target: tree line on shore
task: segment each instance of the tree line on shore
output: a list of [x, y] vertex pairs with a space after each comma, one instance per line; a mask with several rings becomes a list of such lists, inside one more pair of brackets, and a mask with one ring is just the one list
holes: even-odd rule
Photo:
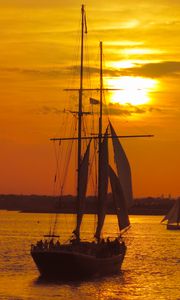
[[[56, 213], [76, 213], [76, 196], [68, 195], [60, 197], [53, 196], [39, 195], [0, 195], [0, 210], [11, 210], [27, 212], [33, 212]], [[135, 198], [133, 202], [133, 206], [129, 210], [129, 214], [139, 214], [158, 215], [162, 215], [167, 213], [174, 204], [175, 199], [168, 197], [145, 197], [143, 198]], [[87, 196], [85, 203], [85, 213], [95, 213], [97, 210], [97, 198], [93, 196]], [[115, 214], [112, 196], [111, 194], [108, 194], [107, 205], [107, 213], [111, 214]]]

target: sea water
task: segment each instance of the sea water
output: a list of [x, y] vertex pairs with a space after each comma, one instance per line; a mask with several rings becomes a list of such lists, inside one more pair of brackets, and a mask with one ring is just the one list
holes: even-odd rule
[[[67, 282], [55, 281], [45, 281], [41, 279], [34, 263], [30, 255], [30, 245], [35, 242], [48, 232], [53, 225], [54, 215], [21, 213], [15, 212], [0, 211], [0, 300], [55, 300], [59, 299], [68, 300], [72, 299], [77, 300], [97, 300], [139, 300], [143, 299], [148, 300], [164, 299], [175, 300], [180, 299], [180, 232], [174, 231], [168, 231], [165, 226], [160, 224], [161, 216], [130, 216], [131, 224], [131, 228], [125, 235], [125, 239], [127, 247], [127, 253], [122, 266], [122, 270], [119, 274], [102, 278], [98, 278], [86, 281]], [[69, 238], [74, 227], [74, 217], [71, 215], [59, 215], [57, 222], [57, 231], [60, 235], [60, 239], [64, 241]], [[93, 235], [94, 227], [96, 222], [95, 217], [91, 215], [86, 215], [83, 220], [83, 238], [89, 238]], [[115, 236], [117, 231], [117, 223], [116, 216], [107, 216], [105, 221], [104, 232], [104, 236]]]

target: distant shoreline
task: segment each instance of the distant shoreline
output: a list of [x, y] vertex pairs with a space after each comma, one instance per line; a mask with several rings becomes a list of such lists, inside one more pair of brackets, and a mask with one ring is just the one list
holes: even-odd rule
[[[149, 211], [148, 210], [144, 211], [143, 210], [141, 211], [133, 212], [129, 212], [129, 215], [141, 215], [158, 216], [162, 216], [166, 214], [165, 212]], [[33, 213], [37, 214], [35, 213], [50, 214], [57, 214], [55, 213], [62, 214], [73, 214], [76, 212], [64, 212], [50, 211], [52, 212], [46, 211], [41, 211], [25, 210], [23, 211], [17, 211], [20, 213]], [[85, 212], [85, 214], [88, 214], [91, 215], [96, 213], [89, 212]], [[109, 213], [108, 211], [107, 215], [115, 215], [115, 213]], [[9, 209], [8, 211], [10, 211]]]
[[[27, 213], [55, 213], [72, 214], [76, 213], [76, 200], [75, 196], [70, 195], [64, 196], [60, 198], [51, 196], [27, 195], [0, 195], [0, 210], [17, 211]], [[173, 206], [175, 199], [169, 198], [160, 198], [147, 197], [143, 198], [138, 198], [134, 199], [133, 206], [129, 210], [129, 215], [165, 215], [170, 209]], [[85, 214], [95, 214], [97, 210], [97, 199], [92, 196], [87, 196], [85, 203]], [[115, 214], [115, 212], [113, 204], [112, 195], [108, 193], [107, 206], [107, 214]]]

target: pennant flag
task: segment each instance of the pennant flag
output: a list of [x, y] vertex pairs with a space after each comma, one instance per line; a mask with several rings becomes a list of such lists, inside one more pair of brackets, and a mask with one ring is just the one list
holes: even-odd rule
[[92, 98], [90, 98], [90, 104], [97, 105], [101, 102], [100, 101], [96, 99]]

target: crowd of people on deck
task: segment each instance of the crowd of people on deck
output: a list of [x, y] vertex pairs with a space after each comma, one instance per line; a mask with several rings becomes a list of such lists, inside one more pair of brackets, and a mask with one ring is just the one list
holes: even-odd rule
[[97, 250], [97, 257], [105, 257], [115, 255], [119, 255], [117, 254], [121, 253], [125, 252], [126, 247], [124, 241], [121, 239], [120, 241], [117, 237], [116, 239], [112, 241], [108, 238], [107, 238], [106, 242], [103, 238], [100, 242], [99, 247]]
[[56, 240], [52, 238], [48, 240], [47, 239], [38, 241], [36, 244], [31, 246], [32, 251], [51, 251], [55, 250], [57, 251], [61, 250], [72, 251], [88, 255], [92, 255], [98, 257], [96, 258], [101, 258], [110, 257], [114, 255], [117, 255], [121, 253], [125, 253], [126, 247], [124, 242], [121, 238], [117, 238], [113, 240], [110, 240], [110, 238], [104, 239], [99, 240], [101, 241], [83, 242], [79, 240], [73, 239], [70, 240], [70, 244], [60, 244], [59, 240]]
[[56, 243], [52, 237], [50, 240], [45, 239], [43, 242], [43, 240], [37, 241], [36, 245], [31, 245], [31, 249], [34, 250], [47, 250], [58, 249], [56, 250], [60, 249], [60, 245], [61, 247], [59, 240], [56, 241]]

